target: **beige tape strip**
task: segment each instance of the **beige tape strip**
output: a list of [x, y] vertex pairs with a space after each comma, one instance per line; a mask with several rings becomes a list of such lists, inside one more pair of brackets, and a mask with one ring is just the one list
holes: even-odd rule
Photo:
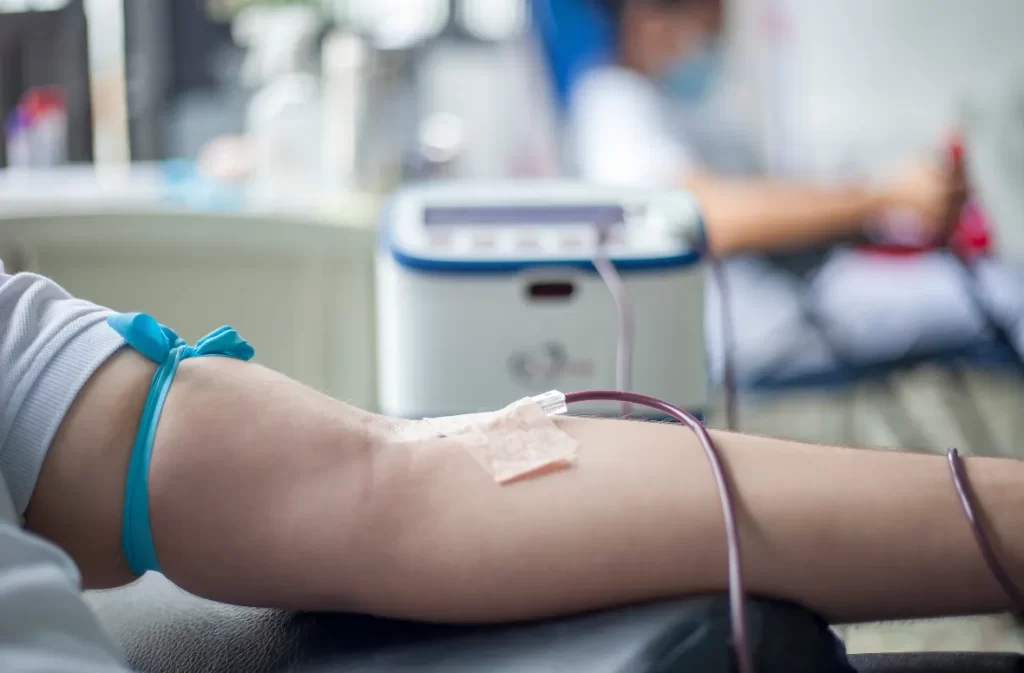
[[550, 416], [531, 398], [523, 398], [499, 411], [448, 417], [423, 419], [425, 423], [436, 431], [437, 435], [448, 437], [461, 443], [494, 478], [497, 482], [503, 484], [564, 469], [575, 462], [579, 448], [578, 442], [558, 427]]

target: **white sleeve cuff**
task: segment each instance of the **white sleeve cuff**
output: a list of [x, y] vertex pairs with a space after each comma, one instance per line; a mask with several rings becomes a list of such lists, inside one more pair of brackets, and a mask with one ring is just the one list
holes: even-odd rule
[[98, 308], [94, 311], [82, 316], [64, 328], [74, 330], [72, 335], [62, 334], [64, 342], [44, 366], [14, 417], [5, 442], [0, 451], [0, 474], [6, 480], [18, 517], [23, 516], [37, 481], [47, 452], [59, 427], [77, 395], [94, 372], [113, 354], [125, 345], [124, 339], [105, 322], [112, 312]]

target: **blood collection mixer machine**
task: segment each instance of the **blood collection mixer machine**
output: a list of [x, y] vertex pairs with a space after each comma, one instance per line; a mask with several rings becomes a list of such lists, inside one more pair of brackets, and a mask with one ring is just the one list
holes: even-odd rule
[[[632, 344], [633, 389], [700, 412], [708, 400], [704, 340], [704, 277], [696, 249], [686, 244], [680, 230], [699, 230], [699, 212], [686, 194], [612, 189], [565, 183], [478, 184], [453, 182], [411, 187], [398, 192], [385, 209], [380, 226], [377, 266], [379, 409], [389, 415], [412, 418], [465, 413], [499, 408], [517, 399], [551, 389], [571, 390], [615, 387], [620, 320], [617, 305], [591, 260], [602, 253], [617, 267], [634, 314], [635, 329]], [[619, 409], [614, 405], [595, 405], [583, 411], [612, 414]]]

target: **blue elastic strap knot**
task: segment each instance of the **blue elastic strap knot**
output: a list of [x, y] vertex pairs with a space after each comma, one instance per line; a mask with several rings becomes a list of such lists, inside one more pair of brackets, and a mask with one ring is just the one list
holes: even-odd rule
[[233, 329], [224, 325], [190, 346], [172, 330], [160, 324], [148, 314], [134, 313], [114, 315], [107, 319], [107, 323], [137, 351], [159, 365], [153, 377], [142, 414], [132, 450], [126, 482], [122, 529], [122, 546], [127, 561], [134, 574], [141, 575], [148, 570], [159, 571], [150, 525], [148, 501], [148, 480], [152, 449], [157, 427], [167, 395], [179, 364], [184, 359], [206, 356], [221, 356], [247, 361], [253, 357], [255, 350]]

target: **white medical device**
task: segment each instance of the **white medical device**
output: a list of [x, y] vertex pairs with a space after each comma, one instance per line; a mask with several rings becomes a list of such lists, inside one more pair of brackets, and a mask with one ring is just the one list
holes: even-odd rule
[[[379, 410], [388, 415], [413, 418], [497, 409], [516, 399], [548, 390], [614, 389], [619, 316], [612, 297], [590, 261], [599, 253], [599, 231], [603, 231], [604, 253], [613, 261], [626, 287], [634, 311], [633, 389], [701, 412], [708, 400], [704, 340], [704, 283], [698, 248], [685, 242], [701, 230], [699, 211], [687, 194], [607, 188], [560, 182], [483, 184], [455, 182], [412, 187], [398, 192], [383, 213], [377, 263]], [[596, 404], [585, 412], [616, 414], [617, 404]]]

